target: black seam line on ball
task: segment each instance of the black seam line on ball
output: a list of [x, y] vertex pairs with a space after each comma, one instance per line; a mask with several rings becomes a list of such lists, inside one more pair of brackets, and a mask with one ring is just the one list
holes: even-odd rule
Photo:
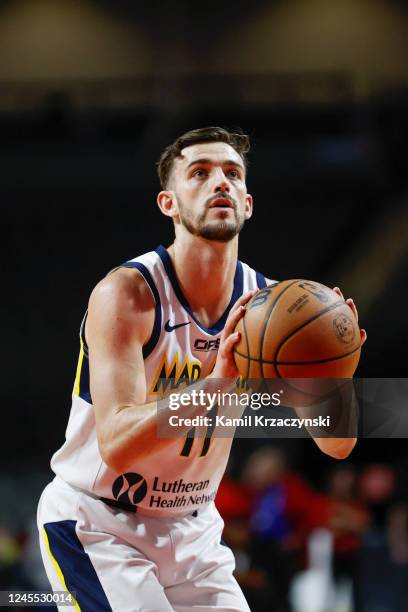
[[[279, 361], [263, 360], [256, 358], [244, 355], [235, 349], [234, 348], [234, 352], [240, 356], [248, 359], [252, 361], [261, 362], [272, 365], [277, 366], [281, 366], [310, 365], [328, 362], [335, 361], [351, 355], [361, 349], [361, 344], [358, 347], [347, 353], [334, 357], [310, 361], [303, 361], [291, 362]], [[281, 376], [278, 377], [282, 378]]]
[[290, 332], [287, 336], [282, 339], [275, 352], [274, 359], [275, 363], [277, 360], [278, 354], [282, 347], [286, 342], [290, 338], [301, 330], [315, 320], [319, 318], [328, 312], [337, 308], [337, 307], [345, 304], [344, 300], [341, 300], [334, 303], [320, 311], [315, 315], [303, 323], [298, 327]]
[[[260, 359], [259, 358], [261, 373], [261, 377], [265, 378], [263, 370], [263, 359], [262, 361], [264, 340], [267, 326], [270, 318], [270, 316], [277, 303], [281, 297], [286, 291], [301, 279], [296, 279], [291, 283], [282, 289], [282, 290], [272, 303], [269, 308], [268, 312], [264, 316], [263, 326], [262, 330], [259, 353]], [[279, 375], [277, 369], [275, 374]]]

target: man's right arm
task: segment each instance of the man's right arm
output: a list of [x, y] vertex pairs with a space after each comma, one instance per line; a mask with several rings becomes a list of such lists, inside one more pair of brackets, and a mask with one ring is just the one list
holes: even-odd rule
[[[90, 385], [95, 417], [99, 449], [104, 462], [118, 473], [125, 473], [137, 457], [145, 457], [153, 451], [168, 445], [173, 438], [157, 437], [157, 401], [146, 403], [146, 381], [143, 354], [143, 346], [148, 342], [154, 325], [155, 303], [149, 287], [140, 273], [133, 269], [122, 268], [109, 275], [98, 284], [91, 295], [85, 332], [89, 351]], [[212, 376], [217, 379], [237, 377], [232, 350], [239, 337], [234, 331], [236, 323], [245, 311], [244, 304], [251, 298], [252, 292], [241, 297], [230, 312], [222, 334], [216, 363]], [[190, 417], [206, 413], [206, 406], [183, 406], [183, 416]]]
[[155, 437], [155, 426], [156, 402], [145, 403], [146, 393], [146, 383], [143, 356], [143, 346], [148, 340], [154, 325], [155, 307], [154, 299], [143, 277], [137, 270], [122, 268], [110, 274], [97, 285], [91, 294], [85, 331], [89, 352], [91, 394], [94, 407], [99, 450], [103, 459], [107, 465], [120, 473], [124, 471], [129, 462], [131, 449], [128, 441], [133, 440], [142, 454], [144, 449], [151, 447], [153, 441], [160, 443]]

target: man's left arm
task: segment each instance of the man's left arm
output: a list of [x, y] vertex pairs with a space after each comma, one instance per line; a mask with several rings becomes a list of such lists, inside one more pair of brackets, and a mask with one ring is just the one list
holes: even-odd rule
[[[357, 443], [358, 417], [358, 404], [352, 384], [346, 384], [337, 390], [337, 405], [332, 406], [337, 413], [336, 407], [340, 409], [339, 421], [337, 423], [337, 431], [344, 432], [348, 437], [320, 437], [311, 433], [313, 439], [321, 451], [330, 456], [337, 459], [344, 459], [348, 457]], [[358, 323], [358, 311], [352, 297], [345, 300], [352, 312]], [[367, 336], [366, 330], [360, 328], [361, 346], [366, 342]], [[345, 299], [339, 287], [334, 287], [334, 291], [343, 299]]]
[[[337, 389], [337, 398], [333, 401], [335, 409], [339, 407], [341, 412], [340, 418], [341, 422], [337, 421], [337, 431], [347, 433], [347, 437], [320, 437], [316, 432], [316, 428], [308, 428], [309, 433], [321, 451], [330, 456], [337, 459], [344, 459], [349, 456], [357, 441], [358, 415], [358, 406], [357, 399], [354, 392], [353, 385], [347, 384]], [[295, 411], [300, 418], [310, 417], [313, 409], [304, 407], [296, 407]], [[352, 297], [345, 300], [352, 312], [358, 323], [358, 312]], [[361, 346], [366, 342], [367, 334], [364, 329], [360, 329], [361, 341]], [[334, 291], [342, 298], [345, 299], [339, 287], [334, 287]], [[266, 278], [267, 284], [275, 282]], [[321, 409], [321, 406], [316, 406], [317, 410]]]

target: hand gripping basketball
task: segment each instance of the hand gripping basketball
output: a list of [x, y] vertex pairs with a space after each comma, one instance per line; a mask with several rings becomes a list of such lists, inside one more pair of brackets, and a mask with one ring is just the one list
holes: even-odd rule
[[231, 378], [237, 378], [239, 374], [234, 358], [233, 350], [235, 345], [240, 339], [240, 332], [236, 328], [239, 321], [245, 313], [246, 309], [246, 305], [256, 292], [256, 289], [241, 296], [234, 305], [229, 314], [224, 327], [220, 340], [220, 344], [216, 361], [211, 377], [216, 379]]
[[339, 289], [333, 290], [317, 282], [297, 279], [284, 281], [267, 287], [257, 292], [248, 303], [245, 316], [238, 321], [237, 330], [242, 335], [234, 347], [234, 356], [240, 375], [247, 379], [266, 378], [351, 378], [356, 370], [360, 356], [361, 347], [366, 338], [365, 331], [359, 329], [356, 309], [353, 300], [345, 301]]
[[[349, 298], [345, 300], [348, 305], [352, 311], [357, 321], [359, 320], [358, 311], [353, 299]], [[367, 333], [365, 329], [360, 329], [361, 342], [361, 346], [366, 342], [367, 338]], [[345, 299], [339, 287], [334, 287], [333, 290], [335, 292], [341, 297]]]

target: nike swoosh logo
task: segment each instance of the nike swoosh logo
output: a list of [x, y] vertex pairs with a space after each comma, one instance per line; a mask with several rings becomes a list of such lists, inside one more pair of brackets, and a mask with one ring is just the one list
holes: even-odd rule
[[170, 324], [170, 320], [168, 320], [165, 325], [164, 329], [168, 332], [171, 332], [180, 327], [190, 324], [190, 321], [179, 324], [173, 325]]

